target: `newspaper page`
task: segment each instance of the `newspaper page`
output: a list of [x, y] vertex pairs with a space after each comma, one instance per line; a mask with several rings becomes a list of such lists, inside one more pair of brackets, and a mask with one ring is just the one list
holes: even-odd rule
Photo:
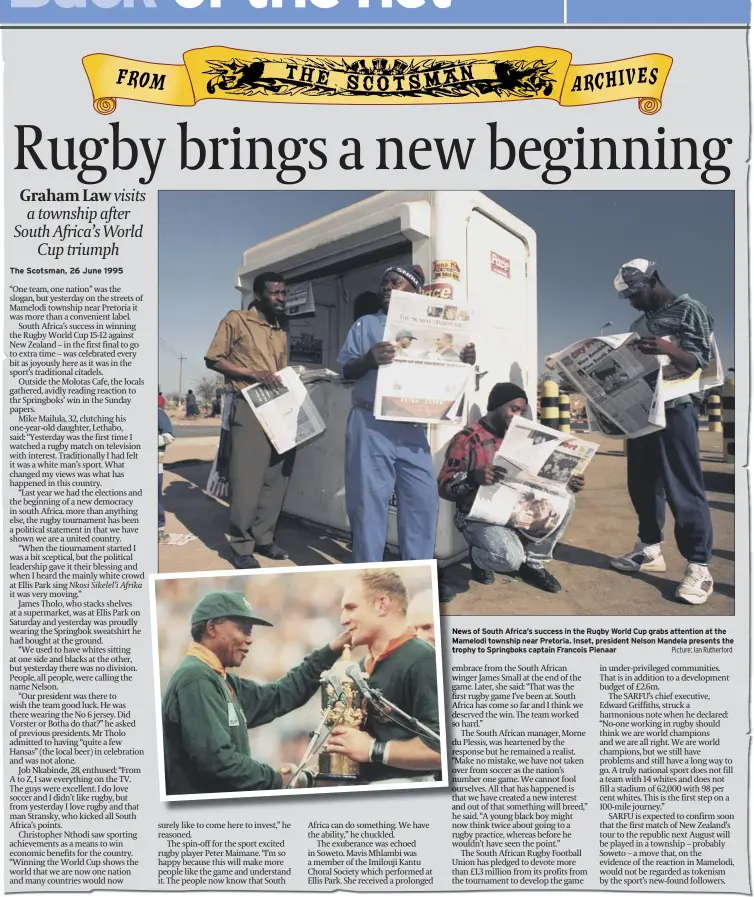
[[682, 374], [665, 355], [647, 355], [640, 350], [638, 334], [624, 334], [618, 336], [591, 338], [577, 342], [546, 360], [547, 366], [559, 372], [584, 396], [596, 423], [606, 420], [606, 433], [614, 432], [629, 438], [635, 438], [665, 427], [664, 405], [669, 400], [721, 385], [723, 381], [722, 368], [714, 336], [711, 341], [712, 355], [709, 366], [690, 375]]
[[312, 439], [324, 432], [325, 424], [298, 373], [293, 367], [285, 367], [277, 375], [280, 384], [272, 386], [260, 383], [245, 388], [242, 393], [278, 454], [283, 454]]
[[[749, 894], [750, 569], [745, 410], [750, 407], [748, 172], [750, 149], [748, 6], [737, 1], [609, 4], [585, 0], [514, 4], [462, 0], [8, 0], [1, 12], [3, 51], [3, 688], [4, 891], [9, 894], [136, 893], [612, 892]], [[725, 381], [721, 422], [676, 410], [627, 458], [604, 433], [585, 434], [574, 403], [572, 433], [517, 451], [506, 463], [549, 497], [584, 460], [576, 441], [596, 444], [569, 519], [549, 544], [503, 523], [473, 526], [468, 471], [488, 461], [505, 411], [496, 385], [533, 415], [546, 358], [592, 334], [627, 334], [637, 314], [612, 289], [617, 270], [639, 252], [652, 255], [665, 290], [694, 297], [711, 314]], [[396, 336], [389, 270], [410, 268], [421, 287], [411, 301], [470, 312], [468, 338], [443, 323], [401, 322], [475, 344], [473, 365], [431, 360], [395, 360], [403, 395], [447, 403], [446, 416], [382, 420], [372, 412], [379, 385], [372, 348]], [[610, 426], [645, 424], [655, 376], [625, 342], [594, 338], [586, 353], [598, 369], [587, 408]], [[294, 365], [326, 428], [281, 458], [242, 394], [258, 374]], [[267, 414], [293, 398], [291, 390], [259, 407]], [[341, 352], [361, 376], [343, 378]]]
[[661, 372], [661, 399], [666, 401], [693, 393], [698, 393], [722, 385], [724, 381], [723, 364], [718, 351], [716, 341], [713, 334], [711, 340], [711, 356], [709, 364], [704, 369], [697, 369], [692, 375], [687, 375], [680, 371], [671, 363], [663, 365]]
[[571, 436], [564, 436], [544, 426], [518, 417], [513, 419], [493, 460], [493, 471], [497, 480], [494, 485], [480, 487], [469, 515], [473, 519], [512, 528], [521, 532], [532, 541], [540, 541], [550, 535], [561, 526], [570, 506], [570, 497], [567, 486], [573, 476], [582, 476], [599, 446]]
[[392, 293], [384, 337], [395, 345], [395, 358], [391, 364], [382, 366], [378, 373], [374, 415], [379, 419], [428, 423], [460, 420], [463, 413], [463, 401], [472, 373], [470, 366], [462, 362], [460, 353], [471, 341], [471, 315], [469, 309], [431, 297], [396, 291]]

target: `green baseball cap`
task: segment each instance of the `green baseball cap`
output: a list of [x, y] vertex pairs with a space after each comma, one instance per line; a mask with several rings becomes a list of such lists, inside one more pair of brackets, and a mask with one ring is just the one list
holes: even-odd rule
[[272, 626], [273, 624], [266, 620], [255, 615], [251, 606], [246, 599], [243, 593], [239, 591], [215, 591], [207, 594], [198, 602], [191, 616], [191, 625], [209, 620], [230, 617], [241, 618], [249, 621], [256, 625]]

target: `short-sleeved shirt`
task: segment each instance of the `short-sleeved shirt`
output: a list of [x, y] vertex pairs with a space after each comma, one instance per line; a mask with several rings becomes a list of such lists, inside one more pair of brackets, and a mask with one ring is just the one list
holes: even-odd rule
[[[223, 318], [205, 356], [205, 361], [212, 362], [224, 360], [237, 365], [259, 371], [278, 372], [287, 366], [287, 331], [277, 322], [272, 326], [255, 307], [244, 310], [233, 310]], [[225, 384], [238, 392], [253, 382], [249, 379], [231, 377], [226, 374]]]
[[[339, 353], [337, 361], [341, 374], [345, 365], [349, 362], [360, 359], [375, 345], [384, 340], [384, 336], [387, 316], [383, 310], [378, 313], [361, 317], [353, 324]], [[353, 390], [353, 398], [359, 401], [374, 404], [377, 378], [377, 369], [369, 371], [356, 381]]]
[[[415, 637], [409, 640], [377, 661], [367, 681], [374, 688], [378, 688], [385, 698], [435, 732], [439, 732], [439, 714], [436, 659], [435, 647]], [[384, 742], [393, 740], [406, 741], [415, 736], [394, 721], [380, 715], [371, 706], [367, 712], [364, 729], [379, 741]], [[374, 781], [421, 773], [418, 769], [408, 774], [406, 770], [375, 763], [361, 763], [360, 776], [369, 781]], [[424, 736], [418, 736], [427, 746], [439, 752], [439, 744]]]
[[[673, 302], [655, 311], [646, 313], [632, 323], [631, 330], [642, 337], [653, 336], [657, 337], [666, 336], [674, 337], [678, 346], [693, 355], [702, 369], [710, 363], [711, 355], [711, 339], [714, 321], [704, 305], [686, 294], [681, 294]], [[691, 395], [687, 395], [666, 402], [666, 408], [674, 408], [690, 403], [692, 399]]]

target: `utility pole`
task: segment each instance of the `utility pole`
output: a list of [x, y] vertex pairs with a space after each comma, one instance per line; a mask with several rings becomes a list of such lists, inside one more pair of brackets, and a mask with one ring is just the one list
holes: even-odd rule
[[178, 358], [179, 362], [179, 384], [178, 388], [179, 406], [180, 406], [182, 399], [182, 370], [183, 362], [188, 359], [181, 354]]

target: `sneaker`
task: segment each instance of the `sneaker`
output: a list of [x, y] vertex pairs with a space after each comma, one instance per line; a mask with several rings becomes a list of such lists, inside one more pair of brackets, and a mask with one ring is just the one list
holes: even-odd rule
[[677, 598], [689, 604], [700, 605], [706, 602], [713, 589], [713, 580], [707, 565], [692, 563], [688, 563], [684, 577], [677, 589], [675, 594]]
[[170, 542], [170, 537], [168, 533], [163, 529], [159, 529], [158, 534], [158, 544], [162, 544]]
[[611, 558], [610, 562], [613, 568], [621, 572], [631, 573], [638, 572], [665, 572], [666, 564], [662, 556], [660, 543], [650, 545], [637, 540], [633, 551], [622, 557]]
[[471, 575], [473, 580], [484, 585], [489, 585], [495, 582], [495, 576], [494, 572], [481, 567], [474, 561], [473, 554], [471, 550], [469, 552], [469, 558], [471, 569]]
[[556, 593], [560, 591], [562, 587], [558, 580], [543, 567], [534, 567], [525, 562], [519, 569], [518, 576], [522, 581], [534, 587], [550, 593]]

